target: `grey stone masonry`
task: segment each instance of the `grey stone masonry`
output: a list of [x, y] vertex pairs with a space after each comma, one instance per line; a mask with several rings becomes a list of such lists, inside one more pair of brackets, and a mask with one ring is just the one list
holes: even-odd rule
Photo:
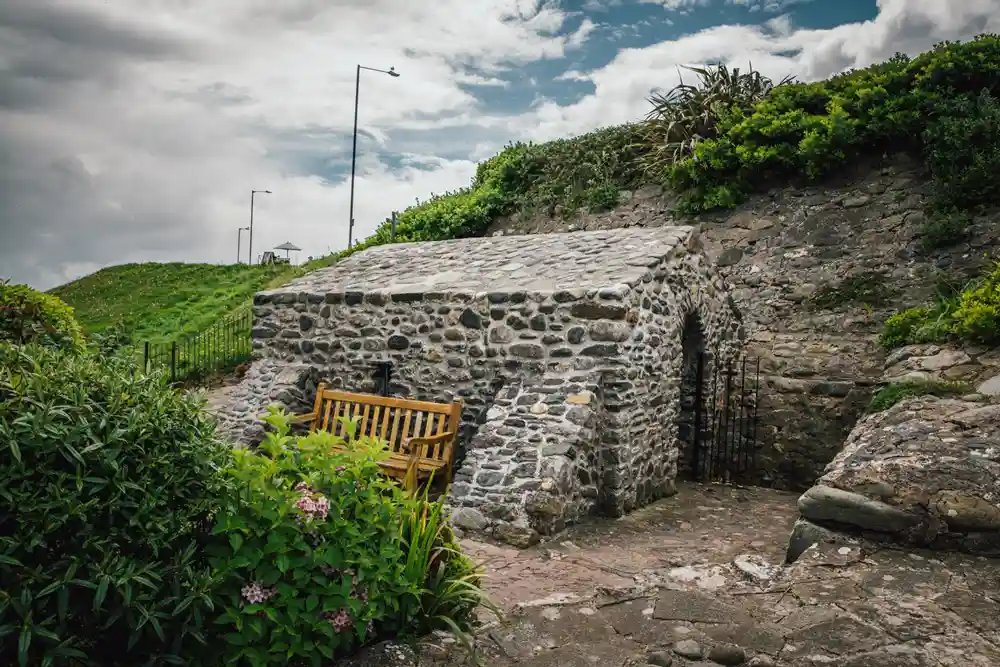
[[[450, 500], [456, 527], [519, 545], [528, 545], [593, 512], [618, 515], [672, 492], [677, 469], [682, 368], [696, 345], [726, 355], [744, 336], [740, 319], [722, 279], [703, 256], [698, 233], [689, 226], [471, 239], [375, 247], [255, 298], [254, 363], [223, 415], [223, 426], [241, 442], [255, 443], [263, 432], [256, 418], [272, 403], [307, 412], [318, 381], [355, 392], [373, 391], [375, 365], [391, 363], [391, 395], [444, 402], [459, 398], [465, 403], [459, 452]], [[698, 340], [684, 340], [694, 321]]]

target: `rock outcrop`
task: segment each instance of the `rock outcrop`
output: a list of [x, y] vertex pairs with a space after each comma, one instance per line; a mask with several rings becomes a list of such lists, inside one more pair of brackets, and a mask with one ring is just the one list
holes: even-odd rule
[[1000, 555], [1000, 405], [930, 397], [908, 399], [883, 412], [868, 416], [855, 427], [842, 449], [817, 484], [800, 496], [798, 505], [802, 518], [817, 525], [853, 533], [872, 540], [921, 547]]

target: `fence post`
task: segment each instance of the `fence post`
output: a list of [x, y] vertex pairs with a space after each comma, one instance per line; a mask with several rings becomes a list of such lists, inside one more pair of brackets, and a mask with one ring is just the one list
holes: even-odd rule
[[174, 382], [176, 379], [176, 358], [177, 344], [175, 340], [171, 342], [171, 382]]
[[392, 211], [391, 218], [390, 223], [391, 221], [390, 236], [390, 242], [394, 242], [395, 238], [396, 230], [396, 221], [397, 215], [396, 211]]
[[148, 372], [149, 368], [149, 358], [150, 344], [148, 340], [144, 342], [144, 362], [143, 364], [144, 372]]

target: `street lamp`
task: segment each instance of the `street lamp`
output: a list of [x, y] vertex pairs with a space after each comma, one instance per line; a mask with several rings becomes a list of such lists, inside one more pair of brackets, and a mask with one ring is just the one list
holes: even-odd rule
[[242, 231], [251, 229], [248, 227], [238, 227], [238, 236], [237, 259], [237, 264], [241, 263], [241, 237]]
[[353, 237], [354, 218], [353, 214], [354, 208], [354, 194], [357, 148], [358, 126], [359, 93], [360, 87], [360, 74], [362, 69], [386, 74], [395, 78], [401, 76], [391, 66], [389, 70], [384, 70], [362, 66], [358, 64], [356, 74], [356, 94], [354, 114], [354, 123], [351, 178], [349, 224], [349, 235], [347, 248], [351, 248]]
[[249, 247], [248, 256], [248, 262], [251, 266], [253, 263], [252, 244], [253, 224], [254, 202], [254, 196], [258, 193], [262, 193], [271, 194], [271, 191], [267, 190], [252, 190], [251, 195], [250, 217], [249, 230], [249, 239], [248, 243]]

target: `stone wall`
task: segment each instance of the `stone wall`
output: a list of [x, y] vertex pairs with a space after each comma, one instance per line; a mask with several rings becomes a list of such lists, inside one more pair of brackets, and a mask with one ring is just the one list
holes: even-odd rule
[[[801, 490], [809, 487], [835, 455], [868, 403], [872, 388], [879, 382], [886, 354], [876, 342], [885, 318], [896, 310], [925, 302], [934, 296], [939, 274], [957, 283], [975, 274], [989, 261], [987, 256], [1000, 245], [999, 226], [989, 217], [978, 219], [966, 243], [928, 255], [918, 249], [928, 187], [920, 166], [901, 156], [882, 163], [863, 165], [832, 180], [810, 187], [788, 185], [754, 197], [736, 210], [704, 216], [683, 224], [699, 224], [706, 251], [730, 283], [734, 300], [745, 317], [749, 337], [748, 352], [762, 357], [761, 422], [757, 481], [765, 485]], [[652, 228], [677, 224], [660, 189], [650, 188], [624, 194], [624, 204], [609, 214], [583, 214], [572, 220], [539, 217], [498, 221], [489, 233], [510, 234], [637, 227]]]
[[318, 381], [351, 391], [371, 391], [374, 365], [392, 363], [392, 395], [442, 402], [463, 399], [462, 457], [453, 481], [457, 525], [515, 543], [530, 543], [595, 510], [617, 515], [672, 491], [678, 455], [677, 433], [684, 325], [696, 320], [705, 341], [724, 355], [743, 332], [725, 285], [701, 251], [698, 236], [689, 228], [679, 228], [464, 240], [378, 247], [255, 298], [254, 346], [258, 357], [223, 417], [224, 427], [249, 443], [261, 436], [254, 418], [275, 401], [295, 411], [308, 411]]

